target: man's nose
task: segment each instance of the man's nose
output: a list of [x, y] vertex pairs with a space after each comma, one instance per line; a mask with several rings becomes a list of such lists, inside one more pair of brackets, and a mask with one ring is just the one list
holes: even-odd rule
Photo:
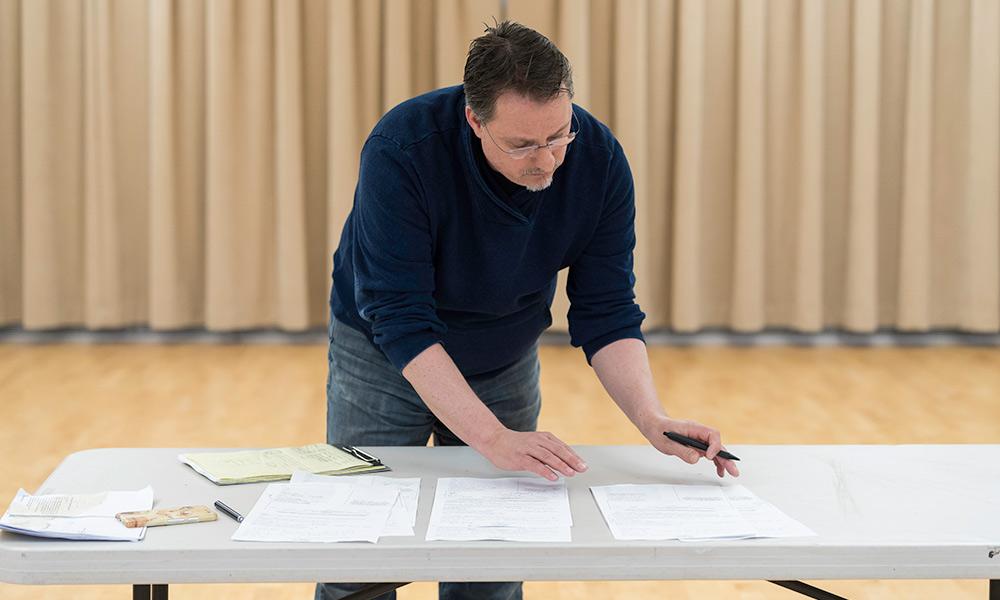
[[539, 148], [534, 154], [533, 168], [546, 171], [546, 173], [551, 172], [556, 162], [554, 150], [550, 147], [546, 147], [542, 148]]

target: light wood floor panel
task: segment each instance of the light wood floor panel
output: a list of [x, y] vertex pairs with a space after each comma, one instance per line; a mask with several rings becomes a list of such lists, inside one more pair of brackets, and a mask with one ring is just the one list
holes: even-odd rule
[[[4, 419], [0, 432], [0, 502], [6, 505], [20, 486], [32, 492], [68, 453], [92, 447], [165, 446], [243, 447], [305, 444], [324, 440], [326, 347], [311, 345], [0, 345], [0, 403]], [[671, 413], [718, 426], [729, 443], [1000, 443], [1000, 350], [992, 348], [913, 348], [651, 347], [650, 353], [660, 392]], [[605, 394], [578, 349], [542, 347], [543, 410], [540, 425], [573, 444], [629, 444], [643, 441]], [[526, 584], [526, 597], [536, 600], [695, 598], [790, 599], [800, 596], [762, 582], [546, 582]], [[870, 582], [834, 581], [819, 584], [830, 591], [853, 598], [893, 599], [916, 598], [980, 599], [987, 595], [984, 581]], [[311, 584], [259, 584], [251, 585], [171, 585], [172, 599], [311, 599]], [[98, 599], [131, 597], [126, 586], [17, 586], [0, 584], [0, 598]], [[434, 584], [419, 583], [400, 591], [402, 600], [425, 600], [436, 597]]]

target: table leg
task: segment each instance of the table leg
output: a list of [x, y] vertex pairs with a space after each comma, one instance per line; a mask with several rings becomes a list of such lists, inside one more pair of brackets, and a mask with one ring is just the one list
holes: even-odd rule
[[[843, 597], [802, 582], [794, 580], [772, 580], [771, 583], [777, 585], [806, 596], [819, 600], [847, 600]], [[992, 597], [990, 600], [994, 600]]]
[[342, 600], [372, 600], [383, 594], [389, 592], [406, 585], [410, 582], [402, 582], [400, 583], [387, 583], [371, 584], [351, 594], [342, 598]]
[[992, 579], [989, 583], [989, 590], [988, 595], [989, 600], [1000, 600], [1000, 579]]
[[133, 587], [133, 600], [168, 600], [168, 584], [135, 584]]

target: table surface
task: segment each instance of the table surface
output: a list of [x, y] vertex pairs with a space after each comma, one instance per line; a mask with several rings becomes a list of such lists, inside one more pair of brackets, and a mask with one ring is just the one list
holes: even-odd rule
[[[29, 584], [326, 581], [651, 580], [690, 579], [1000, 579], [1000, 445], [903, 445], [899, 446], [737, 445], [730, 449], [742, 458], [739, 482], [819, 534], [815, 537], [701, 542], [614, 540], [589, 492], [589, 486], [623, 483], [719, 483], [710, 462], [692, 466], [643, 446], [582, 446], [575, 448], [589, 465], [589, 472], [567, 479], [574, 524], [571, 543], [467, 542], [424, 541], [437, 477], [494, 477], [514, 475], [498, 470], [470, 448], [364, 448], [382, 458], [393, 470], [389, 476], [422, 478], [415, 537], [384, 537], [376, 544], [247, 543], [229, 540], [238, 524], [222, 515], [216, 522], [149, 528], [143, 542], [87, 542], [40, 539], [4, 532], [0, 535], [0, 581]], [[214, 503], [218, 498], [246, 514], [267, 484], [216, 486], [177, 460], [178, 453], [208, 449], [91, 449], [69, 455], [36, 493], [82, 493], [153, 486], [156, 507]]]

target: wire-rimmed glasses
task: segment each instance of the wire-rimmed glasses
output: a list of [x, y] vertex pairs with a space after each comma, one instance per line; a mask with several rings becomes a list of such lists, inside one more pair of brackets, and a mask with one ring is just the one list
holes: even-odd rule
[[[521, 147], [508, 150], [501, 146], [493, 137], [486, 124], [482, 124], [491, 140], [500, 150], [513, 159], [520, 160], [528, 157], [538, 150], [546, 148], [559, 148], [567, 146], [574, 140], [579, 131], [579, 124], [574, 113], [571, 118], [571, 130], [567, 135], [551, 140], [546, 144]], [[573, 130], [573, 124], [577, 126]]]

